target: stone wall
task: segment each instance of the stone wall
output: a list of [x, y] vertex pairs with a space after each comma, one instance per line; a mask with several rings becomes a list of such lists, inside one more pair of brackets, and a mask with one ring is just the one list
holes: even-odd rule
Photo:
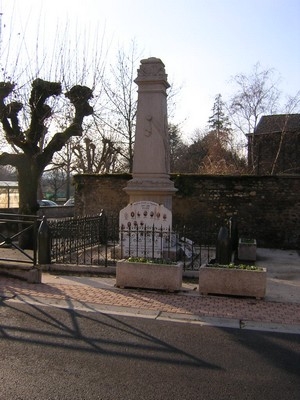
[[123, 190], [131, 176], [130, 174], [109, 174], [99, 175], [97, 174], [93, 175], [86, 174], [82, 175], [77, 175], [74, 177], [75, 191], [75, 216], [91, 215], [95, 215], [100, 213], [102, 209], [109, 213], [117, 213], [128, 204], [129, 196]]
[[[251, 237], [257, 239], [258, 246], [274, 248], [300, 248], [300, 175], [284, 176], [224, 176], [184, 175], [170, 175], [178, 190], [173, 199], [173, 224], [186, 224], [189, 228], [201, 229], [210, 224], [219, 227], [227, 223], [230, 217], [237, 216], [239, 236]], [[109, 213], [117, 213], [128, 204], [128, 196], [123, 190], [131, 176], [127, 174], [114, 175], [76, 175], [75, 180], [75, 215], [98, 214], [102, 209]]]
[[[73, 217], [75, 212], [73, 206], [61, 206], [51, 207], [45, 206], [47, 207], [42, 207], [38, 210], [37, 215], [37, 216], [43, 218], [41, 217], [46, 216], [49, 220], [50, 218], [57, 219], [62, 218]], [[7, 213], [18, 214], [19, 210], [18, 208], [0, 208], [0, 213]]]

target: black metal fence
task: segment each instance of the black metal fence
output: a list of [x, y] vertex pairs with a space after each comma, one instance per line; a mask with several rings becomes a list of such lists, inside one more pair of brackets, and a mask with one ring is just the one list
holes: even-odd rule
[[[39, 222], [36, 216], [18, 214], [6, 213], [0, 213], [0, 244], [1, 252], [0, 261], [24, 263], [35, 265], [37, 264], [37, 234]], [[19, 244], [19, 242], [24, 236], [30, 237], [30, 243], [32, 248], [28, 249], [29, 248], [23, 249]], [[12, 250], [14, 251], [7, 251]]]
[[51, 261], [56, 263], [84, 265], [100, 265], [104, 266], [115, 265], [117, 260], [131, 256], [143, 257], [153, 259], [169, 259], [173, 261], [183, 261], [185, 270], [198, 270], [201, 264], [206, 263], [215, 256], [216, 231], [213, 223], [200, 226], [198, 230], [192, 229], [182, 226], [172, 230], [164, 230], [153, 227], [143, 227], [143, 229], [123, 229], [119, 232], [119, 216], [105, 214], [101, 211], [100, 215], [60, 220], [52, 220], [48, 222], [51, 234]]
[[105, 265], [111, 264], [113, 260], [108, 254], [116, 247], [118, 238], [118, 226], [117, 219], [112, 216], [109, 217], [101, 213], [99, 215], [65, 219], [61, 220], [52, 220], [48, 222], [50, 228], [51, 242], [51, 262], [68, 264]]
[[[46, 221], [49, 229], [49, 247], [51, 253], [49, 257], [50, 262], [61, 264], [92, 265], [99, 265], [104, 266], [115, 265], [118, 259], [125, 258], [132, 256], [159, 260], [183, 261], [185, 270], [198, 270], [201, 264], [206, 263], [215, 257], [215, 247], [218, 228], [214, 221], [203, 220], [199, 226], [190, 228], [186, 226], [178, 226], [174, 229], [163, 230], [156, 227], [131, 228], [119, 230], [119, 217], [115, 215], [108, 215], [102, 212], [98, 215], [51, 220]], [[39, 228], [41, 222], [38, 217], [4, 213], [0, 215], [0, 245], [3, 249], [0, 256], [0, 260], [37, 264], [37, 252], [39, 255], [39, 263], [43, 263], [42, 258], [44, 251], [48, 246], [40, 247], [43, 242]], [[32, 235], [33, 250], [23, 250], [18, 243], [18, 239], [23, 233]], [[16, 250], [19, 255], [16, 259], [3, 257], [6, 248]], [[39, 242], [39, 249], [36, 248]]]

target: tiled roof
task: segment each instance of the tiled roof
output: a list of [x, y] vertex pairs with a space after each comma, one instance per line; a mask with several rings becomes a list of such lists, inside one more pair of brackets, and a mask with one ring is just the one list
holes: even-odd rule
[[287, 132], [291, 132], [300, 131], [300, 114], [281, 114], [279, 115], [269, 115], [261, 117], [259, 122], [254, 133], [257, 134], [265, 134], [279, 132], [283, 131]]

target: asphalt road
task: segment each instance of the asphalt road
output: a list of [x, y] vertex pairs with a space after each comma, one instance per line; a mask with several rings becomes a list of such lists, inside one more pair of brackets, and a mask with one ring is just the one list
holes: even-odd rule
[[0, 400], [7, 400], [70, 400], [84, 399], [127, 400], [169, 400], [198, 400], [261, 399], [300, 400], [300, 335], [225, 329], [189, 324], [107, 315], [97, 313], [21, 304], [10, 300], [0, 303]]

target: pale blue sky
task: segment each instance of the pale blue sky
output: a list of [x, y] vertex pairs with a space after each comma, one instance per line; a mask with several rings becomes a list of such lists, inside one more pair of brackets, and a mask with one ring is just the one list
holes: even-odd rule
[[7, 32], [12, 16], [15, 24], [22, 33], [25, 29], [27, 35], [36, 34], [38, 21], [40, 21], [39, 32], [42, 24], [46, 41], [55, 40], [55, 33], [58, 25], [63, 31], [66, 20], [80, 32], [90, 31], [90, 36], [97, 29], [100, 36], [104, 35], [106, 43], [110, 43], [110, 54], [114, 54], [119, 45], [129, 47], [131, 41], [135, 39], [143, 59], [152, 56], [160, 58], [164, 62], [170, 81], [182, 87], [179, 97], [175, 123], [187, 118], [183, 131], [189, 136], [196, 128], [204, 128], [210, 115], [215, 96], [220, 92], [225, 101], [233, 90], [229, 79], [238, 73], [249, 74], [258, 61], [264, 69], [274, 68], [281, 77], [280, 89], [284, 95], [295, 95], [300, 89], [300, 0], [153, 0], [149, 1], [135, 0], [0, 0], [0, 5], [3, 15], [2, 20], [7, 26], [2, 28], [3, 35]]

